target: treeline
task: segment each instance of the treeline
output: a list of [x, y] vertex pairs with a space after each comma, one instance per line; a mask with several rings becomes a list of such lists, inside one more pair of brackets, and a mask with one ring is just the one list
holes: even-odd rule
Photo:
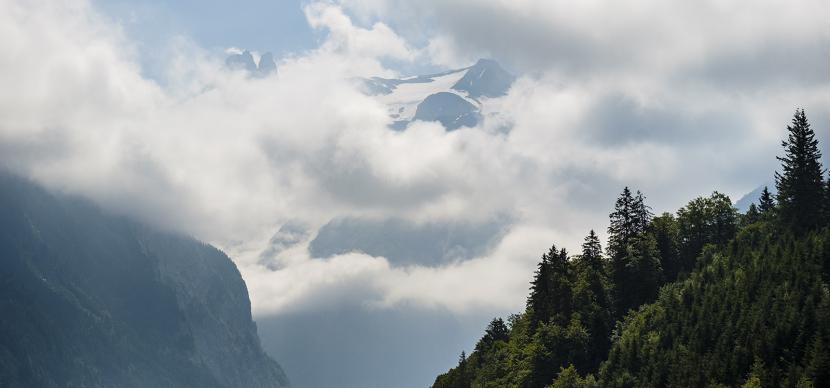
[[803, 110], [797, 111], [788, 130], [780, 171], [776, 173], [777, 197], [765, 189], [758, 204], [753, 204], [746, 214], [739, 214], [727, 196], [717, 192], [693, 200], [673, 214], [653, 215], [642, 193], [624, 188], [610, 216], [609, 239], [604, 253], [595, 231], [590, 231], [577, 255], [553, 246], [543, 254], [533, 278], [525, 312], [493, 320], [469, 357], [463, 352], [456, 367], [437, 377], [433, 388], [504, 387], [540, 388], [545, 387], [830, 387], [830, 195], [830, 180], [825, 180], [818, 143]]

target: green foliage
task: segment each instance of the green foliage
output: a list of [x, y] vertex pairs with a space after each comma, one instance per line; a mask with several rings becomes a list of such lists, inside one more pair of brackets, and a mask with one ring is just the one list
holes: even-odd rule
[[690, 272], [695, 266], [698, 258], [706, 244], [714, 244], [720, 246], [726, 245], [734, 236], [737, 230], [738, 218], [737, 210], [733, 207], [729, 197], [715, 191], [710, 197], [699, 197], [691, 201], [684, 207], [677, 211], [678, 238], [677, 238], [679, 261], [678, 273]]
[[531, 370], [527, 383], [528, 387], [544, 387], [551, 383], [555, 377], [558, 366], [582, 362], [586, 356], [586, 350], [589, 340], [589, 335], [578, 319], [572, 319], [569, 325], [564, 327], [554, 323], [542, 324], [535, 332], [530, 349], [530, 362]]
[[772, 216], [776, 206], [775, 201], [771, 193], [769, 192], [768, 187], [765, 186], [762, 192], [760, 197], [758, 210], [762, 216], [768, 217]]
[[575, 309], [589, 333], [590, 340], [584, 367], [590, 370], [595, 370], [603, 359], [610, 346], [610, 334], [613, 323], [612, 307], [608, 287], [608, 278], [605, 270], [606, 266], [599, 240], [592, 229], [584, 242], [582, 248], [582, 255], [575, 259], [576, 272], [573, 287], [574, 303]]
[[665, 281], [674, 281], [678, 275], [681, 269], [678, 244], [679, 227], [676, 218], [670, 213], [665, 213], [653, 219], [650, 226], [650, 232], [654, 237], [659, 255], [661, 267], [663, 271], [663, 276]]
[[762, 386], [760, 378], [754, 375], [752, 375], [742, 386], [741, 384], [741, 388], [762, 388]]
[[753, 202], [749, 207], [747, 211], [744, 215], [740, 217], [740, 223], [741, 227], [745, 227], [748, 225], [762, 221], [762, 216], [756, 205]]
[[618, 308], [617, 313], [624, 313], [654, 299], [661, 284], [662, 274], [659, 255], [654, 237], [649, 234], [642, 234], [632, 241], [623, 259], [625, 263], [622, 276], [618, 276], [614, 287], [616, 291], [615, 296]]
[[569, 259], [565, 251], [552, 248], [543, 256], [533, 280], [526, 312], [510, 317], [507, 333], [502, 321], [494, 320], [464, 367], [460, 365], [437, 378], [434, 387], [740, 387], [828, 387], [830, 381], [830, 229], [818, 229], [830, 214], [830, 186], [821, 181], [820, 153], [803, 111], [798, 111], [791, 127], [785, 157], [780, 158], [784, 173], [777, 176], [779, 205], [765, 187], [759, 205], [752, 205], [746, 215], [739, 215], [728, 197], [720, 193], [694, 199], [675, 214], [666, 213], [653, 218], [641, 192], [634, 194], [626, 187], [617, 200], [610, 218], [607, 257], [603, 255], [598, 237], [592, 230], [583, 243], [581, 255]]
[[[535, 328], [530, 326], [532, 311], [512, 317], [508, 335], [491, 341], [490, 328], [485, 335], [477, 349], [468, 360], [466, 368], [455, 368], [437, 379], [434, 387], [526, 387], [565, 386], [645, 387], [662, 386], [760, 386], [819, 387], [830, 379], [830, 354], [826, 345], [830, 336], [830, 293], [821, 268], [830, 253], [830, 230], [799, 237], [789, 233], [780, 235], [777, 228], [767, 222], [757, 222], [743, 228], [731, 242], [722, 247], [708, 242], [701, 253], [697, 267], [686, 278], [662, 286], [653, 304], [644, 304], [630, 311], [610, 334], [613, 319], [601, 296], [594, 295], [589, 279], [596, 276], [602, 285], [602, 272], [591, 272], [595, 242], [589, 234], [581, 255], [564, 263], [571, 278], [573, 310], [566, 325], [552, 321], [539, 322]], [[611, 344], [610, 351], [602, 347], [601, 331]], [[459, 376], [467, 376], [467, 383], [449, 383]], [[596, 373], [597, 379], [580, 377], [579, 373]], [[495, 320], [491, 327], [501, 326]]]
[[635, 226], [639, 223], [634, 219], [635, 215], [634, 206], [634, 199], [629, 188], [625, 187], [618, 199], [616, 200], [614, 212], [609, 215], [610, 220], [610, 224], [608, 228], [609, 240], [609, 253], [612, 257], [623, 256], [630, 239], [639, 232]]
[[785, 152], [784, 156], [778, 158], [781, 162], [782, 173], [776, 172], [776, 185], [778, 189], [778, 199], [781, 222], [796, 231], [801, 232], [813, 229], [822, 224], [824, 220], [816, 216], [822, 213], [823, 207], [822, 201], [825, 197], [825, 189], [821, 161], [821, 153], [818, 147], [818, 142], [803, 109], [796, 111], [791, 125], [787, 127], [789, 133], [787, 140], [782, 142]]
[[[830, 295], [820, 273], [821, 247], [830, 237], [829, 232], [798, 239], [791, 235], [776, 237], [769, 227], [763, 226], [745, 229], [728, 248], [719, 251], [714, 249], [705, 250], [701, 259], [704, 264], [687, 279], [664, 287], [657, 301], [626, 317], [607, 360], [601, 367], [600, 379], [610, 382], [633, 378], [637, 386], [701, 386], [712, 384], [740, 385], [750, 372], [768, 386], [793, 386], [805, 375], [806, 371], [827, 370], [822, 366], [826, 351], [821, 343], [828, 323], [820, 317], [821, 307], [830, 301]], [[809, 368], [811, 360], [816, 360], [817, 366]], [[810, 348], [815, 349], [816, 356], [811, 355]]]
[[478, 342], [475, 347], [476, 351], [486, 351], [493, 347], [496, 342], [499, 341], [505, 342], [509, 340], [509, 329], [502, 318], [494, 318], [485, 330], [485, 334]]
[[566, 368], [561, 368], [556, 378], [549, 388], [599, 388], [600, 386], [592, 375], [589, 375], [584, 378], [580, 376], [574, 365], [570, 365]]
[[614, 306], [614, 310], [617, 315], [623, 315], [629, 310], [653, 298], [661, 282], [662, 274], [659, 255], [656, 241], [653, 236], [647, 233], [652, 216], [643, 196], [639, 191], [634, 196], [626, 186], [615, 204], [615, 210], [610, 215], [609, 238], [610, 274]]
[[530, 295], [527, 302], [528, 310], [531, 320], [531, 326], [535, 328], [538, 324], [551, 321], [561, 324], [567, 323], [571, 312], [571, 283], [567, 252], [563, 250], [557, 250], [554, 244], [547, 253], [543, 255], [531, 284]]

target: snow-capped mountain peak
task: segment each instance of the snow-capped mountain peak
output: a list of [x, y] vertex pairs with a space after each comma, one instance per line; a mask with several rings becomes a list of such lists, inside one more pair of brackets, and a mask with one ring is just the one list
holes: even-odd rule
[[438, 121], [448, 130], [474, 126], [481, 121], [483, 109], [490, 99], [505, 95], [514, 81], [514, 77], [500, 66], [496, 61], [482, 59], [472, 66], [440, 73], [396, 79], [390, 79], [375, 77], [363, 80], [365, 92], [376, 97], [388, 106], [394, 129], [403, 130], [413, 121]]

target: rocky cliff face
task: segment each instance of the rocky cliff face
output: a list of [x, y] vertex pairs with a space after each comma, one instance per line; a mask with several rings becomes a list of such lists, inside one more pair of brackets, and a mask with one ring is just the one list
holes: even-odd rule
[[246, 50], [244, 52], [230, 55], [226, 59], [226, 66], [233, 70], [244, 70], [250, 75], [256, 77], [265, 77], [278, 70], [272, 53], [268, 52], [261, 55], [258, 65], [255, 61], [253, 55], [250, 51]]
[[247, 289], [235, 265], [219, 250], [190, 238], [155, 230], [124, 218], [108, 215], [86, 202], [49, 193], [23, 180], [0, 173], [0, 343], [0, 387], [288, 387], [287, 378], [279, 366], [263, 352], [251, 314]]

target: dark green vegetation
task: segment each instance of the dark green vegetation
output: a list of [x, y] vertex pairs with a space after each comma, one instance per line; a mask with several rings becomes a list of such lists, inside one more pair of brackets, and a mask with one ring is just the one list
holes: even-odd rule
[[830, 387], [830, 228], [830, 183], [824, 180], [817, 140], [802, 110], [797, 111], [784, 146], [781, 171], [776, 175], [777, 199], [766, 190], [758, 206], [752, 206], [746, 214], [739, 214], [725, 195], [718, 193], [695, 199], [675, 213], [653, 217], [639, 192], [633, 195], [627, 187], [620, 196], [610, 217], [608, 248], [604, 255], [594, 231], [588, 235], [578, 256], [553, 247], [544, 254], [533, 279], [525, 312], [510, 317], [506, 326], [501, 319], [494, 320], [469, 357], [463, 354], [457, 367], [438, 377], [432, 387], [726, 387]]
[[251, 316], [247, 289], [236, 267], [223, 253], [212, 247], [192, 239], [154, 230], [122, 218], [106, 215], [86, 202], [50, 194], [26, 181], [0, 173], [0, 387], [276, 387], [288, 385], [281, 368], [263, 352]]

